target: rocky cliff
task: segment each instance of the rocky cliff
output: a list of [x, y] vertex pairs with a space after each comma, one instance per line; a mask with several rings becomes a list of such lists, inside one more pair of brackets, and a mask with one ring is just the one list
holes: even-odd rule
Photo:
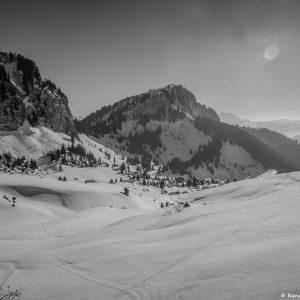
[[37, 126], [42, 125], [50, 128], [58, 132], [62, 132], [77, 136], [77, 134], [70, 109], [68, 105], [68, 100], [66, 96], [54, 83], [49, 80], [43, 80], [40, 74], [39, 70], [34, 61], [26, 58], [21, 55], [17, 54], [0, 52], [0, 131], [10, 131], [17, 130], [23, 123], [26, 118], [32, 126]]

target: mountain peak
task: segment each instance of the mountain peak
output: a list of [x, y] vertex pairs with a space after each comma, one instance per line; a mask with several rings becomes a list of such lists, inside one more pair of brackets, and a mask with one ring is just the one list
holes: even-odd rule
[[219, 118], [216, 112], [211, 108], [209, 108], [204, 105], [197, 102], [195, 96], [187, 89], [181, 85], [170, 84], [164, 87], [153, 89], [139, 95], [128, 97], [114, 104], [114, 107], [118, 107], [120, 104], [129, 103], [134, 104], [137, 108], [134, 117], [138, 117], [140, 115], [148, 115], [150, 119], [157, 119], [161, 120], [165, 119], [172, 121], [186, 117], [193, 119], [199, 117], [211, 119], [215, 121], [219, 121]]
[[86, 126], [95, 128], [95, 135], [107, 133], [111, 132], [115, 132], [122, 127], [122, 123], [129, 121], [137, 121], [143, 123], [148, 120], [152, 120], [174, 122], [178, 120], [181, 120], [187, 117], [193, 120], [197, 117], [208, 119], [219, 122], [219, 118], [217, 114], [213, 109], [201, 104], [197, 102], [195, 96], [188, 90], [181, 85], [170, 84], [164, 87], [155, 89], [151, 89], [144, 93], [138, 95], [127, 97], [111, 105], [103, 107], [99, 110], [91, 114], [76, 124], [81, 131]]

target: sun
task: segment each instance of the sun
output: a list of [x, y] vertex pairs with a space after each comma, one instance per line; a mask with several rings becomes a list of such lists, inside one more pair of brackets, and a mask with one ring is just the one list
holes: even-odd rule
[[263, 55], [266, 60], [271, 61], [272, 61], [278, 57], [280, 53], [279, 47], [276, 45], [271, 45], [267, 47], [266, 47]]

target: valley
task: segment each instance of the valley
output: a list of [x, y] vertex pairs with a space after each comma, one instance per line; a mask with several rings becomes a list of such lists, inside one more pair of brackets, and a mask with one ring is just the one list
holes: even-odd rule
[[[279, 299], [282, 292], [297, 292], [298, 285], [299, 237], [298, 200], [300, 173], [280, 174], [267, 173], [256, 178], [233, 183], [207, 190], [197, 191], [190, 190], [185, 194], [169, 196], [161, 195], [158, 189], [149, 187], [149, 193], [142, 185], [123, 183], [112, 185], [105, 183], [84, 184], [83, 179], [92, 177], [96, 169], [98, 175], [107, 176], [102, 173], [103, 168], [94, 169], [66, 169], [69, 178], [78, 177], [80, 181], [59, 182], [50, 175], [33, 181], [29, 176], [0, 174], [0, 221], [1, 265], [0, 278], [2, 283], [22, 289], [22, 299], [177, 299], [205, 299], [213, 296], [219, 299]], [[191, 206], [179, 212], [171, 208], [159, 208], [158, 201], [188, 201]], [[121, 194], [124, 185], [128, 185], [130, 192], [129, 197]], [[3, 195], [10, 199], [16, 196], [16, 207], [12, 207]]]

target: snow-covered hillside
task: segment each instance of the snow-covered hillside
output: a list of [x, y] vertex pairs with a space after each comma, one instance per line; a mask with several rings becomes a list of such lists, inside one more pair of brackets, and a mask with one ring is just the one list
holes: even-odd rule
[[[189, 161], [202, 145], [207, 145], [212, 142], [212, 136], [196, 129], [191, 119], [187, 118], [174, 122], [160, 121], [152, 120], [147, 123], [145, 127], [136, 121], [127, 121], [122, 124], [122, 128], [119, 132], [120, 135], [126, 137], [121, 143], [115, 136], [109, 135], [105, 135], [96, 141], [98, 141], [110, 148], [125, 155], [131, 155], [127, 151], [123, 151], [128, 139], [129, 135], [134, 133], [139, 134], [145, 130], [154, 131], [161, 127], [160, 139], [161, 143], [161, 147], [154, 149], [149, 146], [148, 151], [152, 153], [153, 157], [164, 164], [167, 164], [172, 158], [178, 158], [183, 161]], [[220, 164], [217, 166], [213, 166], [214, 171], [213, 175], [210, 171], [207, 165], [205, 164], [200, 168], [191, 167], [188, 171], [193, 175], [202, 178], [212, 177], [219, 178], [238, 179], [250, 177], [254, 177], [264, 172], [262, 164], [257, 161], [243, 148], [235, 144], [231, 144], [228, 142], [224, 142], [220, 151]], [[175, 175], [181, 175], [168, 171], [167, 173]]]
[[48, 151], [53, 150], [59, 147], [63, 144], [71, 143], [70, 137], [65, 134], [55, 132], [45, 127], [38, 127], [34, 128], [29, 126], [28, 122], [25, 120], [24, 124], [16, 131], [4, 131], [0, 132], [0, 153], [11, 152], [14, 157], [26, 155], [26, 157], [37, 159], [39, 157], [46, 154]]
[[[0, 175], [0, 283], [15, 288], [22, 287], [22, 299], [38, 300], [43, 299], [149, 299], [153, 300], [170, 299], [225, 299], [235, 300], [266, 299], [270, 300], [279, 299], [282, 293], [296, 293], [299, 289], [298, 279], [300, 275], [299, 254], [300, 238], [299, 231], [300, 221], [298, 214], [300, 207], [299, 194], [300, 173], [274, 175], [270, 173], [255, 178], [229, 184], [215, 189], [170, 196], [170, 201], [178, 200], [191, 202], [191, 206], [178, 213], [168, 208], [158, 208], [158, 203], [164, 195], [154, 194], [155, 190], [146, 191], [142, 186], [124, 184], [110, 185], [105, 183], [85, 184], [81, 181], [60, 182], [49, 177], [32, 181], [29, 177], [5, 174]], [[89, 169], [83, 168], [80, 174], [69, 174], [69, 177], [85, 178], [90, 176]], [[132, 197], [121, 194], [124, 185], [128, 185]], [[16, 207], [11, 207], [11, 198], [16, 196]]]
[[[41, 126], [37, 127], [30, 127], [28, 122], [25, 120], [24, 124], [16, 131], [0, 131], [0, 153], [10, 152], [15, 157], [25, 156], [29, 158], [37, 159], [42, 156], [46, 155], [49, 151], [58, 149], [63, 145], [71, 145], [71, 137], [65, 134], [56, 132], [46, 127]], [[119, 164], [122, 159], [120, 155], [102, 145], [83, 134], [79, 135], [80, 141], [75, 140], [75, 145], [79, 143], [88, 151], [92, 152], [95, 158], [100, 158], [104, 161], [108, 160], [105, 152], [111, 155], [111, 162], [114, 157]]]

